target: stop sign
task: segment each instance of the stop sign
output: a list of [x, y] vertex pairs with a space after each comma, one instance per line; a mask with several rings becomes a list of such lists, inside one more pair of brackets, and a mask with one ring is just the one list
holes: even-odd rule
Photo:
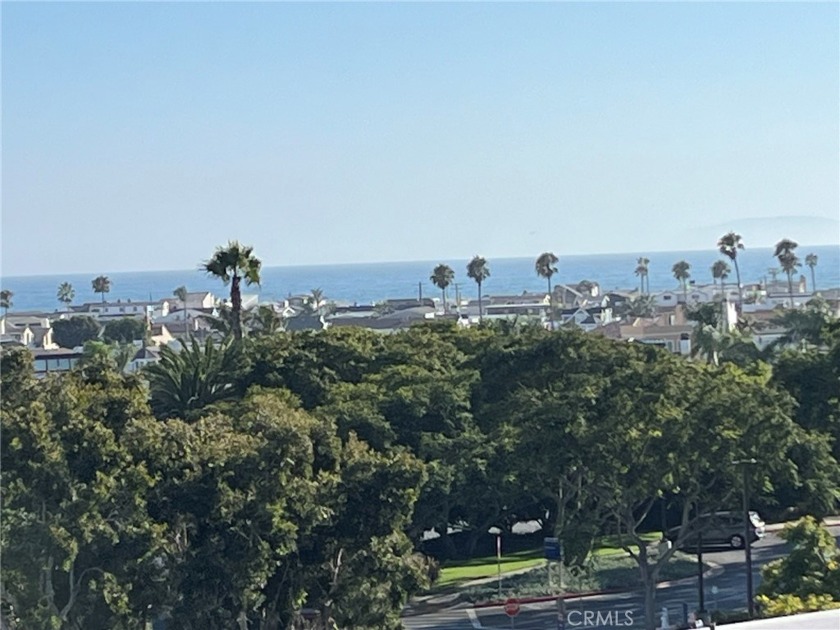
[[514, 598], [510, 598], [505, 602], [504, 606], [504, 610], [506, 614], [510, 617], [514, 617], [519, 614], [520, 610], [520, 605], [518, 601]]

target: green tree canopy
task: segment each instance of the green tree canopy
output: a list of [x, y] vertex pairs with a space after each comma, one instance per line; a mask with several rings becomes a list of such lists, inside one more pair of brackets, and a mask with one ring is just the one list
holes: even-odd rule
[[131, 317], [124, 317], [114, 320], [108, 321], [103, 328], [102, 333], [103, 340], [108, 343], [119, 343], [126, 344], [136, 341], [142, 341], [147, 335], [147, 329], [146, 322], [142, 319]]
[[83, 346], [88, 341], [99, 338], [101, 328], [97, 321], [91, 317], [87, 316], [74, 316], [67, 319], [60, 319], [52, 321], [52, 329], [54, 342], [61, 347], [70, 349]]

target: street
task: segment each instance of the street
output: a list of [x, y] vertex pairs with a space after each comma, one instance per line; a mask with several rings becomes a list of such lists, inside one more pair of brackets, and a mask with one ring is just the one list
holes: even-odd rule
[[[406, 614], [402, 622], [407, 630], [510, 630], [557, 630], [557, 603], [552, 601], [522, 605], [520, 614], [511, 620], [500, 607], [474, 609], [470, 606], [462, 603], [438, 612], [416, 615]], [[640, 592], [567, 599], [566, 629], [581, 628], [604, 630], [622, 628], [642, 628], [644, 624], [643, 598]], [[722, 570], [705, 580], [705, 605], [708, 610], [745, 608], [746, 581], [743, 550], [734, 551], [704, 552], [704, 560], [721, 566]], [[686, 583], [660, 587], [657, 591], [657, 612], [667, 607], [671, 624], [683, 622], [685, 609], [690, 612], [698, 608], [699, 601], [697, 581], [692, 579]], [[760, 566], [785, 554], [785, 542], [775, 533], [770, 533], [752, 546], [754, 581], [756, 588], [760, 582]], [[807, 630], [838, 630], [840, 624], [831, 621], [810, 623]], [[840, 536], [840, 526], [831, 526], [830, 530], [835, 537]], [[824, 627], [814, 624], [825, 623]]]

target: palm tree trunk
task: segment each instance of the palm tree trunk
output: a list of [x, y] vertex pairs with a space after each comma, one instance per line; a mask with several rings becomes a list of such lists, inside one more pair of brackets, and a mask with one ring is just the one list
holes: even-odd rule
[[814, 266], [811, 266], [812, 286], [812, 293], [816, 293], [815, 273]]
[[483, 306], [482, 297], [481, 282], [478, 282], [478, 288], [479, 310], [479, 323], [483, 323]]
[[741, 313], [743, 305], [742, 286], [740, 272], [737, 257], [733, 259], [735, 267], [737, 283], [738, 283], [738, 303], [739, 311]]
[[687, 283], [686, 279], [683, 279], [682, 281], [684, 296], [684, 304], [687, 309], [688, 304], [687, 293]]
[[234, 273], [231, 283], [231, 307], [233, 331], [234, 338], [238, 341], [242, 339], [241, 316], [241, 304], [240, 277]]
[[446, 296], [445, 287], [441, 289], [442, 293], [442, 302], [443, 314], [446, 314]]
[[792, 273], [793, 272], [789, 271], [787, 273], [788, 278], [789, 290], [790, 305], [792, 309], [795, 308], [793, 296]]
[[549, 314], [551, 331], [554, 331], [555, 328], [554, 323], [553, 298], [551, 284], [551, 279], [550, 274], [547, 278], [548, 289], [549, 299]]

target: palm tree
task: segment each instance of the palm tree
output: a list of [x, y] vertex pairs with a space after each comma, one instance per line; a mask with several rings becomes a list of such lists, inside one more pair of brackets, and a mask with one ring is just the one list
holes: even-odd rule
[[735, 268], [738, 287], [738, 306], [740, 311], [743, 305], [742, 288], [739, 266], [737, 258], [738, 254], [738, 250], [743, 250], [742, 236], [734, 232], [730, 232], [720, 237], [717, 244], [721, 253], [729, 258], [733, 261]]
[[549, 310], [551, 330], [554, 330], [554, 318], [553, 297], [551, 283], [551, 278], [558, 270], [556, 266], [559, 259], [553, 252], [544, 252], [536, 259], [535, 268], [537, 275], [547, 280], [549, 299]]
[[12, 291], [4, 289], [5, 290], [0, 290], [0, 308], [4, 308], [4, 315], [7, 314], [9, 308], [13, 305], [12, 298], [14, 294]]
[[64, 304], [66, 309], [70, 305], [75, 297], [75, 291], [70, 283], [64, 282], [59, 285], [57, 292], [57, 298], [59, 302]]
[[92, 282], [92, 288], [94, 292], [101, 294], [101, 300], [104, 304], [105, 300], [105, 294], [110, 292], [111, 284], [110, 279], [106, 276], [102, 275], [95, 278]]
[[801, 263], [794, 251], [799, 245], [795, 242], [788, 239], [783, 239], [776, 244], [774, 256], [776, 256], [783, 271], [787, 274], [788, 280], [790, 303], [791, 308], [794, 308], [792, 274], [797, 270]]
[[319, 288], [313, 288], [310, 292], [310, 294], [306, 303], [306, 308], [313, 314], [321, 315], [321, 309], [324, 304], [324, 292]]
[[640, 317], [651, 317], [655, 314], [656, 308], [655, 299], [649, 295], [639, 295], [624, 302], [618, 310], [621, 315], [635, 318]]
[[673, 265], [672, 270], [674, 276], [682, 285], [684, 296], [684, 303], [688, 305], [687, 294], [687, 280], [690, 276], [690, 264], [685, 261], [679, 261]]
[[284, 330], [284, 323], [283, 319], [277, 312], [272, 304], [263, 304], [258, 306], [248, 319], [249, 329], [258, 335], [272, 335], [279, 331]]
[[454, 281], [454, 270], [446, 264], [441, 263], [434, 268], [429, 280], [442, 291], [442, 302], [444, 315], [446, 312], [446, 289]]
[[722, 260], [718, 260], [712, 265], [711, 270], [715, 286], [718, 279], [720, 279], [722, 296], [724, 301], [726, 300], [725, 287], [725, 280], [731, 272], [731, 269], [727, 263]]
[[177, 288], [173, 291], [173, 295], [179, 299], [181, 303], [184, 317], [184, 329], [185, 335], [189, 335], [189, 329], [187, 321], [187, 300], [188, 292], [186, 287], [182, 285]]
[[785, 334], [773, 342], [770, 347], [773, 350], [779, 349], [789, 346], [807, 347], [809, 345], [816, 347], [824, 346], [829, 342], [828, 335], [828, 327], [833, 319], [831, 309], [827, 302], [819, 296], [808, 302], [803, 309], [785, 311], [771, 319], [771, 324], [781, 327], [785, 330]]
[[477, 283], [478, 287], [479, 313], [480, 324], [483, 320], [482, 285], [483, 281], [490, 277], [490, 271], [487, 265], [486, 259], [480, 256], [476, 255], [470, 261], [467, 266], [467, 275]]
[[805, 258], [805, 264], [810, 268], [812, 279], [812, 292], [816, 294], [815, 272], [815, 268], [818, 262], [818, 256], [813, 253], [809, 253]]
[[209, 337], [202, 347], [194, 337], [190, 343], [184, 343], [181, 350], [177, 352], [167, 346], [161, 346], [160, 361], [145, 368], [145, 372], [150, 388], [150, 400], [153, 410], [158, 417], [178, 417], [189, 419], [191, 413], [208, 405], [231, 397], [235, 392], [235, 383], [240, 357], [239, 344], [232, 344], [229, 339], [217, 345]]
[[644, 256], [637, 259], [637, 266], [634, 274], [640, 277], [640, 293], [644, 295], [646, 283], [647, 285], [647, 291], [649, 294], [649, 282], [648, 278], [649, 274], [649, 266], [650, 260]]
[[202, 269], [210, 275], [221, 279], [226, 286], [230, 282], [230, 294], [232, 321], [232, 334], [237, 341], [242, 339], [242, 321], [241, 312], [242, 308], [240, 284], [243, 279], [247, 285], [255, 284], [259, 285], [260, 277], [261, 261], [253, 255], [253, 247], [241, 245], [238, 241], [230, 241], [227, 247], [218, 247], [211, 259], [202, 263]]

